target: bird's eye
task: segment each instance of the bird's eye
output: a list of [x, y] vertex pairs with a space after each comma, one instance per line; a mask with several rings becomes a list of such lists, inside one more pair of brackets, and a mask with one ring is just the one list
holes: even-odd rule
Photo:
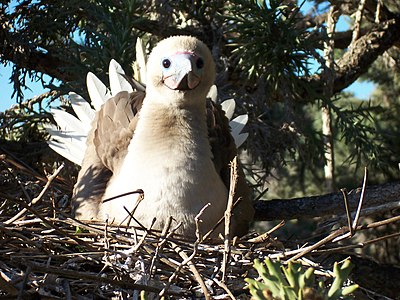
[[171, 61], [168, 59], [164, 59], [162, 62], [163, 67], [167, 69], [171, 66]]
[[198, 58], [196, 62], [196, 66], [198, 69], [202, 69], [204, 66], [204, 60], [202, 58]]

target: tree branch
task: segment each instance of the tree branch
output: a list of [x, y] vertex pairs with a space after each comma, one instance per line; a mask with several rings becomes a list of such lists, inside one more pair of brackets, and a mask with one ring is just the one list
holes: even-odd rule
[[[342, 192], [317, 196], [289, 199], [279, 199], [260, 201], [255, 202], [255, 208], [256, 212], [255, 217], [255, 221], [282, 220], [286, 220], [300, 218], [309, 218], [326, 216], [345, 213], [345, 207]], [[400, 207], [400, 183], [389, 183], [387, 184], [373, 186], [366, 188], [363, 209], [385, 206], [389, 210], [395, 207]], [[356, 209], [360, 198], [361, 188], [357, 188], [348, 194], [349, 206], [352, 211]]]
[[15, 63], [20, 68], [25, 68], [32, 71], [43, 73], [63, 81], [70, 81], [75, 80], [76, 74], [66, 72], [64, 66], [69, 65], [70, 61], [68, 58], [62, 59], [52, 54], [50, 51], [46, 53], [35, 49], [25, 42], [23, 37], [16, 33], [12, 33], [7, 30], [6, 26], [0, 26], [0, 46], [1, 44], [0, 59], [3, 61], [9, 61]]
[[[355, 42], [353, 47], [343, 55], [343, 57], [337, 61], [337, 66], [335, 70], [334, 89], [334, 93], [340, 92], [358, 79], [361, 75], [365, 73], [372, 63], [383, 53], [394, 45], [400, 40], [400, 19], [396, 18], [374, 26], [369, 33], [361, 37]], [[313, 76], [305, 80], [314, 91], [315, 98], [323, 94], [323, 88], [325, 84], [325, 71]], [[308, 94], [304, 90], [305, 100]], [[308, 98], [308, 100], [314, 100], [309, 98]]]

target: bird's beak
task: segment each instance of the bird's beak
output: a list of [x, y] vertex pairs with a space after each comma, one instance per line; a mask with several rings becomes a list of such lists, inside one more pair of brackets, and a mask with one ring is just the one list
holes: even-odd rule
[[196, 56], [190, 53], [180, 53], [173, 55], [170, 59], [172, 63], [170, 68], [163, 71], [163, 83], [169, 88], [173, 90], [191, 90], [197, 87], [201, 80], [201, 71], [197, 70], [195, 63]]

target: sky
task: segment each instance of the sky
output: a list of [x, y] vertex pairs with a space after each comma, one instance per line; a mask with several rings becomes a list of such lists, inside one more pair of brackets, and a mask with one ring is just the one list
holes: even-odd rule
[[[12, 64], [10, 63], [6, 66], [0, 65], [0, 112], [1, 112], [9, 108], [16, 103], [16, 97], [11, 97], [13, 90], [13, 85], [9, 81], [12, 69]], [[360, 99], [368, 100], [374, 90], [375, 86], [372, 82], [361, 81], [357, 81], [344, 90], [347, 92], [352, 92], [355, 96]], [[28, 77], [26, 82], [29, 89], [24, 89], [24, 101], [28, 100], [45, 92], [49, 90], [44, 89], [40, 82], [32, 82]], [[349, 29], [349, 24], [346, 19], [340, 18], [337, 27], [337, 31], [343, 31]], [[306, 2], [302, 9], [302, 10], [306, 12], [311, 9], [314, 9], [310, 2]], [[51, 78], [47, 77], [48, 81]]]
[[[11, 97], [13, 92], [13, 84], [9, 82], [9, 80], [12, 70], [12, 64], [10, 63], [5, 67], [0, 64], [0, 112], [2, 112], [18, 102], [16, 102], [16, 97]], [[29, 89], [23, 89], [24, 95], [24, 101], [28, 100], [36, 96], [40, 95], [49, 90], [44, 88], [43, 87], [40, 81], [39, 82], [35, 82], [27, 78], [26, 82]], [[45, 79], [48, 83], [50, 81], [50, 77], [46, 75]]]

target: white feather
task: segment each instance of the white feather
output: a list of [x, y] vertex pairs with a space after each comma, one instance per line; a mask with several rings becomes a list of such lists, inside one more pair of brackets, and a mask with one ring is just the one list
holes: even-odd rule
[[59, 138], [63, 139], [66, 138], [72, 138], [76, 139], [83, 140], [87, 137], [85, 134], [80, 134], [74, 131], [63, 131], [61, 130], [56, 126], [49, 123], [45, 123], [47, 124], [44, 124], [44, 127], [49, 134], [54, 138], [58, 139]]
[[109, 77], [111, 93], [113, 96], [122, 91], [126, 91], [130, 93], [134, 91], [130, 83], [124, 78], [125, 73], [119, 63], [117, 63], [113, 58], [110, 62], [109, 67]]
[[58, 126], [60, 127], [61, 131], [70, 132], [76, 132], [87, 135], [88, 131], [87, 127], [85, 127], [81, 121], [74, 116], [62, 110], [56, 109], [52, 109], [50, 110]]
[[237, 136], [233, 136], [236, 147], [239, 148], [246, 140], [249, 134], [247, 133], [242, 133]]
[[94, 120], [95, 116], [95, 112], [91, 107], [89, 103], [82, 97], [74, 92], [70, 92], [69, 94], [69, 98], [73, 109], [81, 122], [82, 122], [85, 127], [88, 127], [88, 131], [90, 129], [91, 123]]
[[76, 132], [67, 131], [62, 131], [54, 125], [50, 124], [44, 124], [46, 131], [50, 134], [52, 139], [48, 142], [49, 146], [58, 153], [62, 156], [75, 163], [80, 165], [83, 159], [86, 146], [86, 140], [87, 136], [80, 134]]
[[77, 152], [75, 148], [70, 146], [70, 145], [66, 146], [65, 144], [59, 143], [55, 141], [50, 140], [48, 143], [51, 148], [59, 154], [65, 158], [78, 165], [81, 165], [84, 155], [84, 151], [79, 150]]
[[241, 115], [232, 120], [229, 124], [231, 128], [231, 133], [234, 138], [239, 136], [239, 135], [241, 131], [247, 123], [248, 119], [248, 115], [246, 113], [245, 115]]
[[87, 86], [89, 94], [90, 97], [93, 105], [96, 111], [99, 111], [103, 103], [104, 104], [111, 96], [111, 95], [109, 91], [106, 87], [93, 73], [89, 72], [87, 75]]
[[228, 99], [221, 103], [222, 108], [225, 112], [226, 117], [227, 117], [230, 121], [232, 117], [235, 109], [235, 100], [233, 99]]
[[207, 98], [209, 98], [214, 102], [218, 101], [217, 100], [218, 91], [216, 85], [212, 85], [207, 95]]

